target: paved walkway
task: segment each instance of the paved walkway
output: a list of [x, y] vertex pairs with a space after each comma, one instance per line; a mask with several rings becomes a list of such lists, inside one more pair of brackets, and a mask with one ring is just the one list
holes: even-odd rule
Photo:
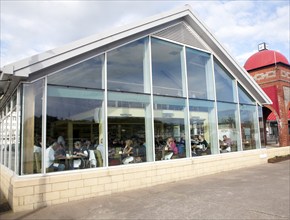
[[264, 219], [281, 219], [286, 220], [290, 219], [289, 211], [290, 207], [289, 200], [290, 194], [289, 190], [290, 160], [272, 164], [265, 164], [249, 168], [245, 168], [237, 170], [166, 184], [144, 189], [115, 194], [108, 196], [104, 196], [47, 207], [30, 212], [12, 213], [11, 211], [0, 214], [0, 219], [71, 219], [181, 219]]

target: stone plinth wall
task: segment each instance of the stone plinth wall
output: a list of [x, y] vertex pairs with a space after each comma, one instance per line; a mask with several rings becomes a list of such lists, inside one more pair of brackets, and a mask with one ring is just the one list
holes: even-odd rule
[[289, 153], [290, 147], [254, 150], [216, 155], [205, 156], [148, 163], [131, 164], [106, 168], [99, 168], [93, 169], [51, 173], [45, 175], [13, 176], [13, 173], [1, 165], [1, 189], [12, 208], [15, 212], [27, 210], [33, 210], [41, 207], [99, 196], [104, 195], [152, 186], [206, 175], [253, 166], [260, 164], [267, 163], [267, 158], [278, 155], [284, 155]]
[[0, 197], [1, 201], [5, 199], [4, 198], [10, 203], [8, 204], [12, 204], [13, 200], [13, 191], [12, 187], [11, 182], [16, 176], [14, 178], [12, 170], [10, 170], [6, 167], [2, 165], [0, 165]]
[[268, 158], [271, 158], [277, 156], [281, 156], [290, 154], [290, 146], [287, 147], [269, 148], [268, 147], [267, 152]]

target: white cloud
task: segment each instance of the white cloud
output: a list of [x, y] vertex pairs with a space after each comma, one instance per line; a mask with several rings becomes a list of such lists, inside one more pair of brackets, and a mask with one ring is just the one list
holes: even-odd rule
[[[242, 53], [236, 56], [235, 58], [238, 63], [245, 64], [246, 60], [250, 57], [257, 52], [257, 50], [253, 50], [249, 52]], [[241, 66], [243, 66], [242, 64]]]
[[270, 48], [282, 52], [289, 59], [289, 28], [290, 24], [289, 5], [289, 1], [229, 1], [219, 2], [221, 1], [209, 2], [206, 1], [202, 4], [196, 3], [192, 3], [196, 6], [194, 10], [198, 10], [199, 14], [202, 19], [217, 38], [234, 57], [238, 58], [239, 63], [243, 65], [248, 58], [243, 55], [258, 51], [256, 49], [259, 43], [264, 42], [268, 43]]
[[1, 1], [1, 34], [1, 59], [0, 66], [71, 42], [112, 28], [134, 22], [149, 16], [163, 12], [185, 4], [190, 4], [194, 12], [231, 54], [242, 66], [247, 58], [245, 55], [251, 53], [256, 50], [258, 44], [265, 41], [271, 49], [277, 50], [284, 54], [289, 61], [289, 1], [14, 1]]

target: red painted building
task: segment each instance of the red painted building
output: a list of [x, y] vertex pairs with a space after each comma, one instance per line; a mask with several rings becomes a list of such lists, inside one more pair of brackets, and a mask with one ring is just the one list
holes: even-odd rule
[[244, 67], [266, 93], [272, 101], [272, 105], [264, 105], [263, 110], [263, 115], [266, 131], [265, 129], [266, 144], [276, 143], [279, 146], [290, 146], [290, 137], [289, 135], [290, 127], [289, 123], [290, 115], [290, 66], [286, 57], [277, 51], [272, 50], [268, 50], [267, 45], [264, 43], [259, 45], [259, 51], [251, 56], [245, 63]]

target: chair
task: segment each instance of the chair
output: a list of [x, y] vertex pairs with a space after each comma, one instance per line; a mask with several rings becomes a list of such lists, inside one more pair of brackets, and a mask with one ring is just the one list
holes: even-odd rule
[[37, 173], [41, 173], [41, 154], [38, 152], [34, 152], [34, 172]]
[[95, 167], [96, 167], [97, 163], [96, 158], [94, 151], [95, 150], [89, 150], [89, 166], [90, 168]]
[[128, 164], [132, 162], [134, 162], [134, 157], [133, 156], [129, 156], [125, 158], [122, 160], [123, 165], [124, 164]]
[[203, 149], [202, 155], [210, 155], [211, 153], [211, 147], [209, 142], [207, 148]]
[[143, 144], [142, 146], [135, 147], [133, 152], [134, 160], [136, 163], [144, 161], [146, 161], [146, 148]]
[[85, 162], [83, 158], [79, 158], [77, 159], [73, 159], [73, 164], [72, 162], [73, 169], [84, 169], [85, 167]]
[[99, 150], [95, 150], [95, 155], [97, 162], [97, 166], [99, 167], [103, 167], [103, 161], [101, 153]]
[[171, 152], [169, 153], [164, 156], [164, 160], [170, 160], [173, 155], [173, 152]]

